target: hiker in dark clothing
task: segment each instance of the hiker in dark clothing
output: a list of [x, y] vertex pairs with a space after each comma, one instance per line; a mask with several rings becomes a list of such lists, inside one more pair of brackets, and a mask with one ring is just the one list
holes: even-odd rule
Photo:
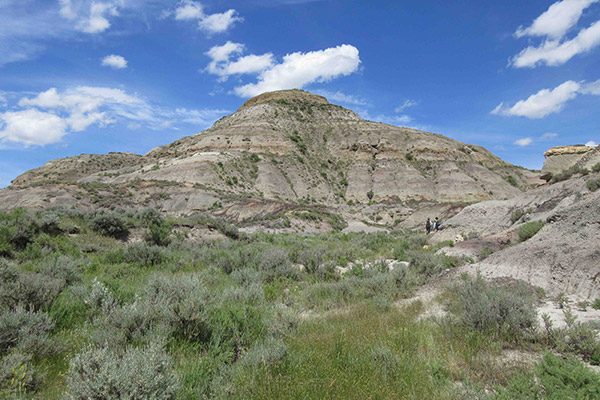
[[426, 224], [425, 226], [427, 235], [431, 233], [432, 228], [432, 224], [430, 218], [427, 218]]

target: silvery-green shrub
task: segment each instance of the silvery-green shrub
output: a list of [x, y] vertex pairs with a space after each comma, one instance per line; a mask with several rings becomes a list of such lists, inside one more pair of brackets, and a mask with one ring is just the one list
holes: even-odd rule
[[68, 398], [74, 400], [136, 400], [140, 399], [151, 400], [168, 400], [175, 399], [179, 387], [178, 378], [175, 373], [170, 355], [166, 354], [159, 343], [151, 343], [150, 345], [140, 348], [128, 347], [123, 350], [103, 346], [99, 347], [90, 347], [83, 352], [78, 354], [71, 360], [69, 373], [67, 378]]
[[7, 354], [12, 348], [17, 348], [34, 355], [40, 355], [52, 352], [51, 340], [48, 334], [53, 330], [54, 325], [51, 319], [46, 313], [29, 311], [19, 306], [14, 310], [0, 314], [0, 355]]

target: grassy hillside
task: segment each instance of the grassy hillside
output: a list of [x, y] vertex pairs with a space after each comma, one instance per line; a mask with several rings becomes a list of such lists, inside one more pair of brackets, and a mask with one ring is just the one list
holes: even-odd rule
[[[419, 287], [459, 264], [459, 260], [434, 254], [439, 247], [427, 247], [425, 237], [412, 232], [395, 231], [389, 234], [243, 234], [225, 221], [199, 214], [184, 218], [166, 218], [152, 210], [104, 213], [63, 210], [33, 212], [17, 209], [0, 215], [0, 397], [30, 399], [114, 399], [137, 398], [160, 399], [237, 398], [242, 399], [331, 398], [348, 399], [599, 398], [600, 378], [580, 362], [600, 363], [600, 348], [592, 328], [572, 320], [567, 328], [536, 328], [535, 303], [544, 295], [538, 290], [514, 283], [495, 285], [467, 277], [447, 289], [438, 301], [448, 312], [429, 319], [421, 301], [407, 301]], [[534, 355], [532, 363], [505, 363], [505, 350]], [[200, 230], [220, 239], [196, 234]], [[350, 262], [354, 267], [344, 272]]]

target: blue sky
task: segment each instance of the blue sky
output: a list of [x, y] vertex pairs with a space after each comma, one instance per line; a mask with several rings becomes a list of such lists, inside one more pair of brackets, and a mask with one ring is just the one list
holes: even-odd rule
[[541, 168], [544, 150], [555, 145], [600, 143], [600, 0], [525, 1], [415, 1], [255, 0], [233, 1], [100, 0], [0, 0], [0, 187], [7, 186], [14, 177], [51, 159], [86, 153], [125, 151], [143, 154], [152, 148], [201, 131], [223, 115], [234, 112], [247, 98], [269, 90], [299, 88], [325, 95], [332, 102], [353, 109], [367, 119], [436, 132], [461, 141], [484, 146], [507, 161], [530, 168]]

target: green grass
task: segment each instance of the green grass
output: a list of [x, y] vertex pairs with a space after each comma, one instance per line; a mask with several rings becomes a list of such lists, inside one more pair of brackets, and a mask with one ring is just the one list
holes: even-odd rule
[[426, 326], [417, 324], [404, 314], [397, 312], [382, 313], [364, 305], [348, 311], [340, 315], [303, 323], [287, 342], [287, 355], [274, 365], [265, 364], [256, 366], [242, 367], [234, 373], [232, 389], [235, 398], [270, 399], [294, 399], [298, 398], [317, 399], [333, 398], [342, 399], [390, 399], [394, 398], [433, 399], [445, 398], [444, 394], [448, 386], [448, 371], [436, 355], [440, 353], [434, 348], [437, 344]]
[[[26, 369], [35, 379], [29, 381], [21, 399], [62, 399], [67, 391], [70, 361], [89, 356], [91, 347], [114, 357], [124, 351], [159, 343], [163, 355], [179, 380], [177, 398], [336, 399], [450, 399], [470, 397], [455, 384], [460, 381], [469, 393], [507, 386], [519, 371], [504, 367], [493, 360], [505, 346], [538, 346], [551, 341], [547, 338], [528, 338], [516, 341], [466, 322], [460, 307], [452, 309], [456, 316], [437, 320], [419, 320], [420, 302], [401, 309], [396, 302], [411, 295], [421, 285], [444, 270], [459, 265], [458, 259], [435, 254], [439, 246], [423, 249], [426, 237], [411, 232], [300, 234], [264, 234], [244, 235], [228, 222], [202, 214], [184, 218], [164, 218], [148, 210], [140, 212], [117, 211], [119, 218], [104, 220], [102, 226], [142, 230], [148, 243], [128, 243], [112, 229], [92, 230], [97, 214], [73, 210], [55, 210], [53, 215], [20, 210], [0, 214], [0, 275], [0, 312], [14, 313], [18, 307], [36, 305], [54, 325], [48, 335], [47, 349], [30, 347], [36, 338], [24, 334], [19, 347], [8, 344], [0, 356], [0, 364]], [[170, 232], [170, 227], [211, 227], [228, 235], [226, 240], [195, 243]], [[0, 374], [0, 398], [15, 397], [11, 381]], [[341, 277], [334, 269], [359, 260], [373, 268], [356, 268]], [[380, 259], [410, 261], [412, 266], [389, 271]], [[316, 209], [307, 209], [306, 217], [331, 221], [336, 217]], [[583, 337], [592, 345], [590, 333], [576, 324], [568, 335]], [[130, 373], [128, 366], [112, 362], [112, 376]], [[504, 300], [493, 288], [487, 288], [477, 292]], [[589, 349], [572, 349], [565, 340], [565, 351], [586, 355]]]
[[504, 382], [513, 375], [511, 371], [503, 371], [493, 365], [489, 356], [496, 354], [499, 348], [492, 344], [487, 336], [450, 323], [444, 325], [429, 321], [416, 321], [422, 305], [417, 302], [402, 310], [395, 307], [384, 310], [369, 302], [333, 314], [304, 321], [285, 342], [286, 348], [285, 354], [273, 362], [258, 364], [241, 362], [231, 373], [229, 384], [222, 389], [231, 395], [227, 398], [251, 399], [454, 399], [457, 391], [452, 383], [457, 380]]

